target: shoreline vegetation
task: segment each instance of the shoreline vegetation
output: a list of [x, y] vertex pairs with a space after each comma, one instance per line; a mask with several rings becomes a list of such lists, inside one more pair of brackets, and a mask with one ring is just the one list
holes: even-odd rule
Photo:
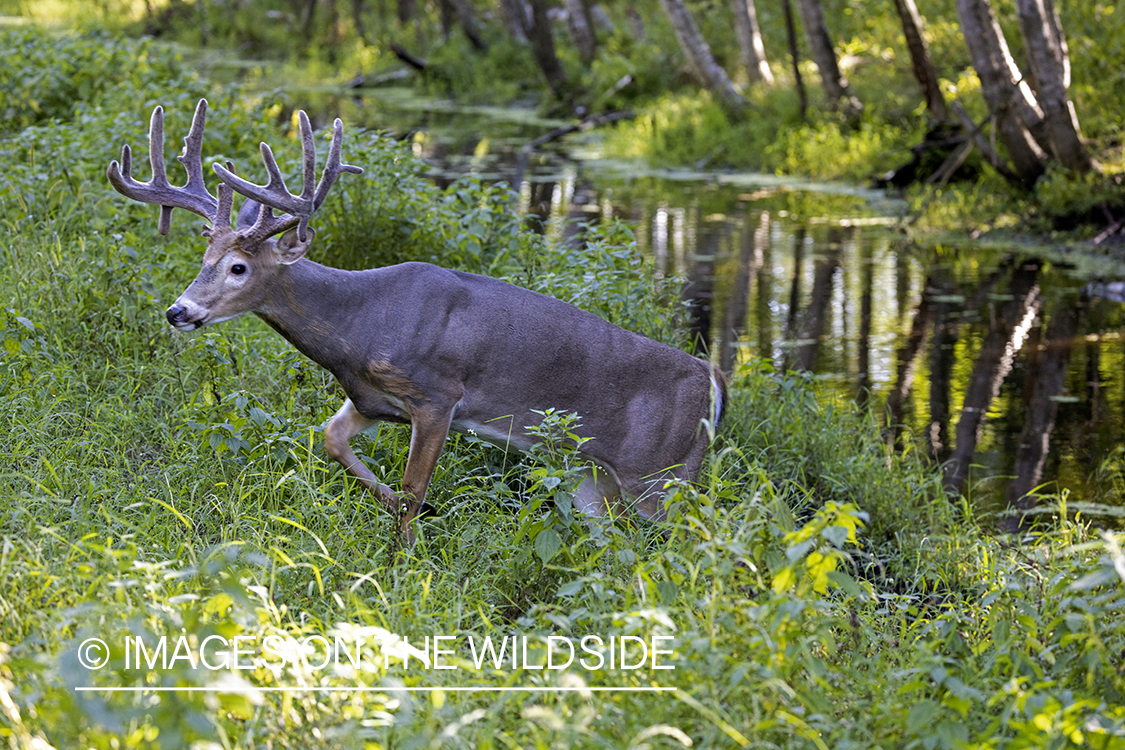
[[[711, 747], [1125, 748], [1125, 554], [1120, 533], [1095, 528], [1061, 496], [1046, 498], [1017, 534], [995, 535], [967, 498], [946, 496], [939, 471], [916, 450], [889, 451], [871, 414], [819, 401], [813, 379], [751, 362], [732, 376], [728, 416], [697, 485], [678, 488], [665, 525], [619, 519], [587, 526], [575, 515], [567, 489], [584, 468], [565, 437], [577, 416], [553, 414], [534, 458], [509, 457], [467, 437], [450, 439], [428, 497], [438, 510], [413, 550], [396, 549], [392, 519], [323, 453], [319, 430], [340, 400], [334, 381], [254, 318], [188, 336], [168, 330], [161, 311], [196, 271], [201, 245], [196, 222], [175, 220], [167, 240], [156, 238], [156, 212], [115, 196], [103, 175], [120, 144], [142, 138], [153, 105], [164, 104], [169, 132], [183, 133], [196, 100], [205, 95], [213, 108], [204, 151], [261, 177], [258, 141], [276, 143], [279, 164], [297, 164], [298, 145], [281, 94], [242, 98], [239, 86], [203, 78], [170, 48], [105, 30], [57, 34], [26, 26], [0, 29], [0, 147], [6, 168], [0, 183], [0, 661], [0, 734], [13, 748], [86, 748]], [[315, 258], [344, 268], [417, 259], [499, 277], [578, 304], [614, 322], [680, 348], [687, 347], [677, 290], [654, 280], [626, 225], [603, 221], [578, 248], [525, 229], [505, 190], [465, 177], [440, 190], [405, 145], [371, 132], [348, 136], [347, 153], [366, 178], [340, 184], [318, 214]], [[592, 635], [616, 644], [659, 643], [661, 670], [537, 670], [535, 643]], [[529, 638], [532, 660], [476, 668], [470, 653], [449, 654], [457, 670], [397, 669], [425, 638], [432, 659], [437, 635], [447, 643]], [[355, 446], [380, 481], [397, 483], [409, 445], [409, 430], [387, 424]], [[277, 649], [248, 655], [250, 669], [210, 669], [197, 662], [206, 642], [233, 643], [236, 635]], [[362, 653], [364, 667], [317, 668], [337, 638], [345, 654]], [[1102, 467], [1116, 492], [1125, 494], [1125, 455]], [[568, 691], [459, 693], [470, 686], [564, 688]], [[106, 642], [107, 664], [91, 667], [91, 638]], [[161, 642], [184, 658], [158, 663], [153, 655]]]
[[410, 85], [422, 93], [467, 102], [532, 106], [547, 115], [579, 122], [625, 113], [631, 115], [603, 128], [603, 145], [609, 157], [641, 159], [652, 165], [751, 171], [889, 187], [909, 202], [901, 228], [921, 237], [952, 230], [970, 236], [1043, 236], [1078, 246], [1117, 245], [1125, 213], [1121, 140], [1124, 56], [1117, 52], [1125, 15], [1106, 2], [1055, 5], [1047, 0], [936, 0], [919, 8], [910, 0], [875, 9], [854, 0], [796, 0], [758, 8], [749, 0], [710, 4], [671, 2], [613, 3], [443, 0], [437, 3], [333, 2], [160, 3], [113, 0], [94, 4], [15, 2], [23, 16], [158, 38], [199, 52], [198, 65], [223, 79], [233, 73], [250, 88], [267, 91], [273, 83], [341, 86]]

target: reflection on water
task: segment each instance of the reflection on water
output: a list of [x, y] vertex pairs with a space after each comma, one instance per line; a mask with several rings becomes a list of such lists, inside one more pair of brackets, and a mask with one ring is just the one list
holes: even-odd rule
[[[1103, 497], [1094, 470], [1123, 443], [1125, 388], [1122, 303], [1088, 295], [1083, 281], [1050, 264], [1015, 252], [989, 252], [974, 248], [911, 249], [883, 227], [860, 226], [839, 217], [825, 219], [761, 205], [769, 199], [745, 200], [743, 195], [720, 222], [709, 221], [689, 209], [685, 222], [685, 262], [678, 270], [689, 275], [685, 295], [708, 309], [695, 318], [725, 370], [751, 354], [772, 360], [779, 370], [810, 371], [838, 399], [872, 406], [884, 419], [886, 439], [891, 446], [917, 445], [943, 466], [945, 483], [951, 491], [970, 491], [980, 509], [1031, 508], [1035, 489], [1070, 489], [1072, 501]], [[1018, 527], [1018, 517], [1003, 517], [998, 522], [1009, 530]]]
[[[519, 204], [531, 228], [567, 241], [581, 241], [577, 222], [613, 216], [633, 221], [639, 246], [652, 257], [657, 278], [683, 278], [693, 339], [729, 372], [749, 357], [767, 358], [780, 370], [810, 372], [826, 388], [826, 397], [870, 407], [881, 417], [890, 447], [917, 446], [942, 466], [949, 490], [967, 492], [985, 513], [1032, 506], [1035, 489], [1069, 489], [1071, 500], [1122, 503], [1099, 486], [1097, 466], [1125, 444], [1125, 284], [1095, 282], [1021, 251], [949, 246], [926, 248], [912, 247], [889, 229], [880, 206], [868, 192], [836, 186], [793, 185], [769, 176], [655, 172], [547, 151], [516, 167], [520, 147], [549, 128], [549, 123], [514, 120], [465, 121], [466, 113], [423, 110], [403, 132], [433, 167], [433, 178], [442, 184], [467, 171], [495, 181], [520, 175]], [[352, 122], [386, 125], [387, 112], [345, 99], [327, 107], [334, 113], [342, 108]], [[1001, 516], [997, 522], [1008, 529], [1018, 526], [1018, 517]]]

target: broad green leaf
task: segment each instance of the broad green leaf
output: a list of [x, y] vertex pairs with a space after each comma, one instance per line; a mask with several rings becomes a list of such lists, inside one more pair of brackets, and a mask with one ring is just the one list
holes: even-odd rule
[[544, 564], [551, 560], [558, 552], [561, 546], [561, 540], [557, 532], [552, 527], [541, 531], [535, 538], [534, 547], [537, 554]]

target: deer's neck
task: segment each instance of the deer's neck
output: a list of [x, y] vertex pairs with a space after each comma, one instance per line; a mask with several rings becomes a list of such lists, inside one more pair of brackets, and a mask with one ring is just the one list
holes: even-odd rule
[[[279, 270], [279, 277], [255, 313], [308, 357], [335, 373], [348, 367], [352, 358], [364, 354], [355, 350], [355, 339], [348, 334], [356, 324], [356, 314], [365, 302], [357, 284], [359, 272], [331, 268], [303, 259]], [[370, 290], [370, 278], [365, 288]]]

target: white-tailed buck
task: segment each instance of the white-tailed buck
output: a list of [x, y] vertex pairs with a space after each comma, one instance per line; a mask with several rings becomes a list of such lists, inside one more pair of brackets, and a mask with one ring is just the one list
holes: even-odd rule
[[[189, 175], [184, 187], [169, 185], [163, 164], [163, 109], [154, 109], [148, 138], [153, 178], [145, 184], [132, 178], [129, 145], [106, 171], [114, 188], [132, 199], [161, 206], [159, 232], [167, 233], [172, 208], [183, 208], [206, 218], [208, 243], [199, 275], [165, 313], [170, 324], [185, 332], [252, 312], [337, 378], [348, 398], [323, 430], [327, 452], [399, 517], [401, 535], [412, 543], [413, 525], [449, 431], [470, 432], [501, 447], [527, 450], [535, 442], [526, 429], [542, 420], [533, 410], [551, 408], [580, 415], [579, 435], [592, 437], [580, 449], [595, 465], [575, 492], [575, 506], [588, 515], [601, 515], [624, 494], [645, 518], [663, 517], [662, 491], [668, 479], [694, 479], [709, 441], [706, 421], [717, 426], [725, 400], [724, 378], [700, 359], [616, 326], [564, 302], [494, 279], [415, 262], [364, 271], [346, 271], [323, 266], [304, 258], [314, 234], [307, 224], [341, 172], [360, 174], [362, 169], [341, 163], [342, 123], [336, 119], [327, 164], [315, 189], [315, 144], [307, 115], [298, 113], [303, 153], [303, 189], [299, 195], [289, 193], [269, 146], [260, 145], [269, 179], [264, 187], [244, 180], [217, 163], [214, 168], [221, 180], [216, 197], [205, 188], [201, 154], [207, 104], [200, 100], [180, 160]], [[413, 431], [400, 496], [381, 483], [350, 449], [349, 439], [378, 421], [409, 423]], [[232, 229], [231, 214], [234, 191], [247, 198]]]

